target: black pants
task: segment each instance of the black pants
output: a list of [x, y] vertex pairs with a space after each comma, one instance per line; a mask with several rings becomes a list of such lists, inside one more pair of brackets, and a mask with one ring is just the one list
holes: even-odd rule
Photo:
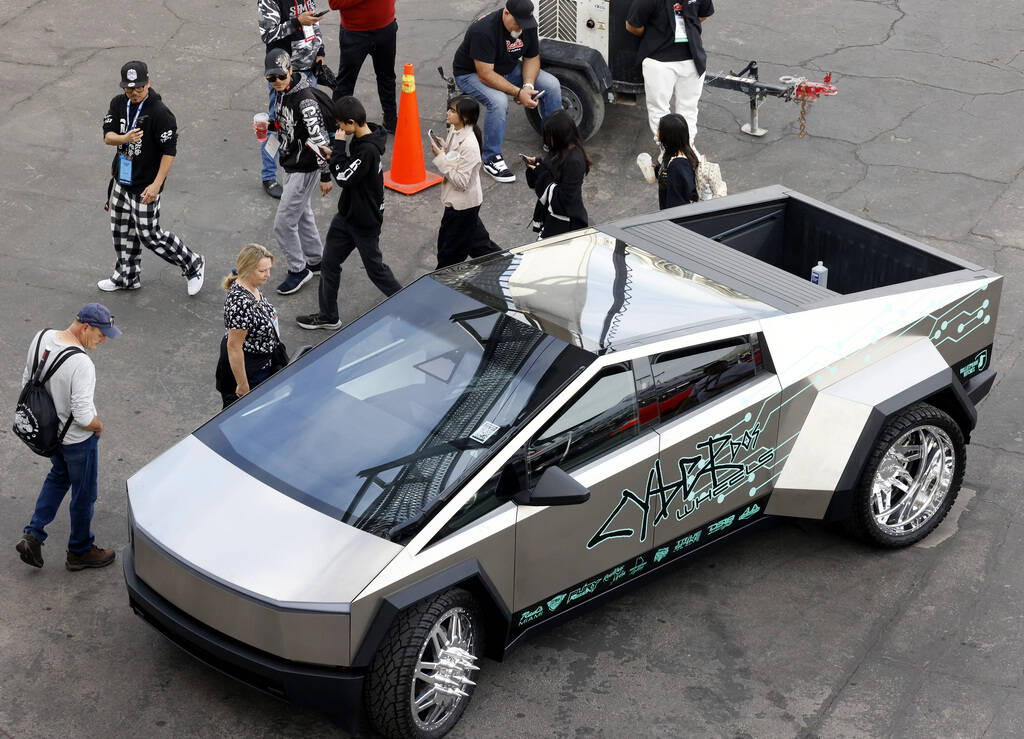
[[335, 213], [326, 237], [321, 266], [319, 293], [319, 311], [323, 316], [336, 321], [338, 317], [338, 294], [343, 263], [353, 250], [358, 250], [368, 277], [388, 297], [402, 288], [388, 266], [384, 264], [379, 245], [379, 228], [359, 229], [349, 225], [340, 213]]
[[395, 69], [397, 33], [398, 24], [395, 20], [388, 26], [371, 31], [352, 31], [341, 29], [339, 38], [340, 58], [336, 85], [333, 92], [333, 99], [352, 95], [359, 73], [367, 55], [371, 56], [373, 67], [377, 82], [378, 93], [385, 123], [397, 120], [396, 85], [396, 74]]
[[499, 247], [490, 239], [489, 234], [479, 216], [480, 205], [460, 211], [446, 205], [437, 236], [437, 269], [461, 262], [468, 257], [475, 258], [500, 251]]

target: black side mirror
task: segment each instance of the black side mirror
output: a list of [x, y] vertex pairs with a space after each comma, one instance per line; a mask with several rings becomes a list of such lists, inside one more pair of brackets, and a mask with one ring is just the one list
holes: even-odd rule
[[516, 503], [522, 505], [572, 505], [586, 502], [590, 496], [590, 491], [567, 473], [557, 466], [550, 466], [543, 472], [537, 485], [531, 490], [524, 490], [513, 498]]

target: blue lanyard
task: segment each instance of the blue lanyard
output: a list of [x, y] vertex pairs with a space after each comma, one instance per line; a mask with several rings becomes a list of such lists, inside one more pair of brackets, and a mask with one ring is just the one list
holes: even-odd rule
[[[130, 131], [134, 129], [137, 122], [145, 101], [145, 97], [140, 103], [137, 110], [134, 118], [129, 126], [127, 130]], [[130, 106], [131, 102], [129, 98], [126, 107], [126, 122], [130, 113]]]

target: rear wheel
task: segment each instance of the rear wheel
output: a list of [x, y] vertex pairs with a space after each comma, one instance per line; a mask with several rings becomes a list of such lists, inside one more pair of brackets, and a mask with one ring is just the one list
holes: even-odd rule
[[921, 540], [939, 525], [956, 499], [963, 479], [966, 453], [964, 438], [960, 427], [948, 414], [933, 406], [921, 403], [903, 410], [889, 421], [879, 436], [860, 481], [850, 524], [855, 533], [872, 544], [893, 548], [907, 546]]
[[477, 661], [482, 651], [482, 623], [479, 610], [472, 596], [464, 590], [454, 588], [399, 615], [373, 660], [365, 690], [365, 702], [372, 721], [380, 732], [395, 739], [410, 737], [433, 739], [444, 735], [453, 728], [467, 707], [475, 685], [472, 676], [478, 670]]
[[[547, 70], [557, 78], [561, 86], [563, 108], [570, 114], [577, 126], [583, 139], [587, 140], [601, 128], [605, 112], [604, 100], [600, 92], [594, 89], [584, 75], [574, 70], [559, 68]], [[526, 115], [533, 128], [539, 133], [543, 130], [539, 108], [532, 109], [526, 108]]]

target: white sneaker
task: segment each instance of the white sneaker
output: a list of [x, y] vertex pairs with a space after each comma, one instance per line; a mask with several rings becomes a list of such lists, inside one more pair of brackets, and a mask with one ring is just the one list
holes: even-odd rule
[[200, 254], [200, 266], [195, 276], [188, 279], [187, 284], [187, 291], [189, 296], [194, 296], [199, 293], [203, 286], [205, 277], [205, 260]]
[[516, 178], [515, 174], [510, 171], [502, 156], [498, 155], [482, 164], [485, 172], [498, 182], [508, 183], [515, 182]]
[[123, 287], [117, 284], [111, 278], [106, 278], [97, 282], [97, 287], [101, 290], [107, 292], [112, 292], [129, 290], [137, 290], [142, 285], [137, 285], [133, 287]]

